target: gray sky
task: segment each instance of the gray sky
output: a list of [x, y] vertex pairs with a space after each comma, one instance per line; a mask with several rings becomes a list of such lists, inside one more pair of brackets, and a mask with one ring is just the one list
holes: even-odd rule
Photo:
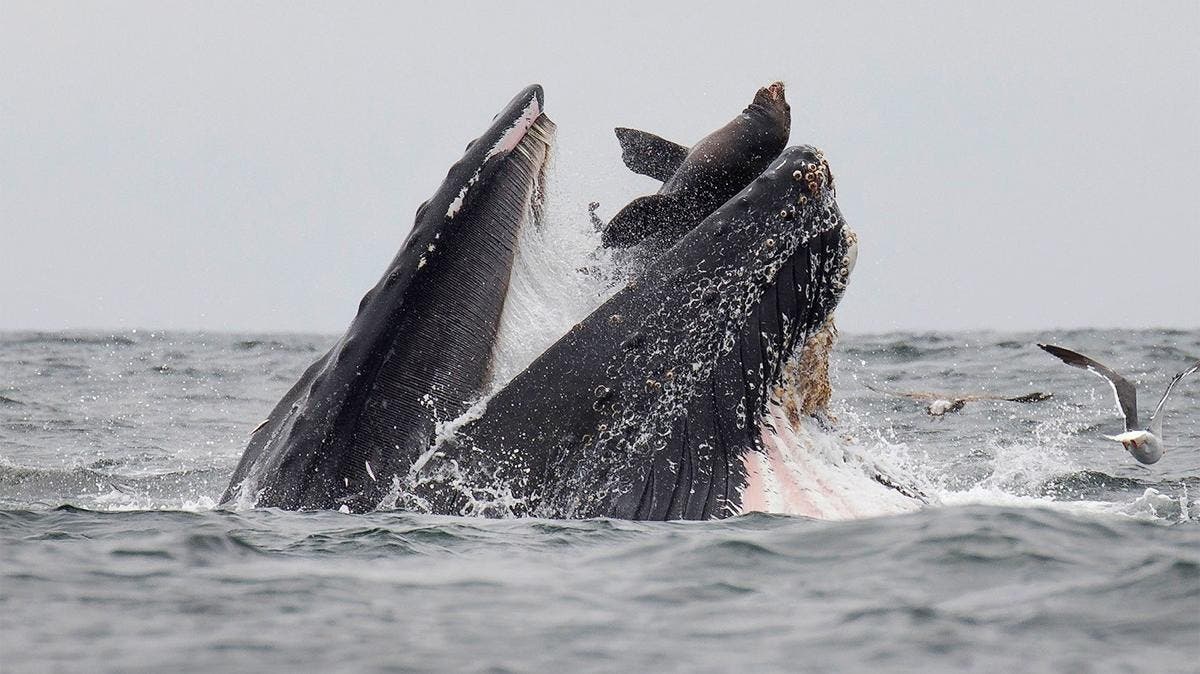
[[543, 83], [548, 111], [559, 127], [559, 184], [613, 211], [653, 185], [623, 169], [611, 127], [633, 125], [689, 144], [731, 118], [769, 80], [785, 79], [793, 112], [792, 142], [819, 145], [831, 161], [843, 210], [862, 240], [859, 262], [839, 316], [844, 330], [1200, 326], [1200, 3], [1002, 2], [872, 3], [449, 3], [416, 9], [405, 3], [16, 3], [0, 1], [0, 329], [91, 327], [194, 328], [341, 332], [406, 235], [417, 205], [432, 193], [462, 149], [522, 85]]

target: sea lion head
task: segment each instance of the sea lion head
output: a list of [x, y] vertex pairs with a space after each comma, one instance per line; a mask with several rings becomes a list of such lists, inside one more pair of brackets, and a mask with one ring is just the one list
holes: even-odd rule
[[781, 81], [776, 81], [767, 86], [760, 88], [757, 92], [754, 99], [754, 103], [766, 106], [781, 103], [785, 109], [789, 109], [785, 99], [785, 84]]
[[781, 124], [784, 132], [790, 132], [790, 106], [785, 99], [785, 84], [779, 80], [757, 90], [753, 100], [746, 112], [757, 111], [765, 114], [778, 124]]

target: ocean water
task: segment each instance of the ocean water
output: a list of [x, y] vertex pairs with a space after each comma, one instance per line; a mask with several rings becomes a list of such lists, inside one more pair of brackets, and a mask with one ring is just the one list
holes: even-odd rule
[[[1156, 466], [1141, 466], [1101, 434], [1121, 429], [1109, 388], [1100, 379], [1062, 365], [1032, 345], [1048, 340], [1091, 353], [1143, 384], [1141, 408], [1149, 412], [1170, 376], [1200, 356], [1197, 331], [1136, 331], [843, 335], [834, 359], [836, 440], [872, 457], [927, 492], [935, 502], [916, 513], [835, 523], [760, 513], [718, 522], [483, 520], [382, 512], [362, 516], [214, 508], [252, 428], [335, 336], [132, 332], [0, 333], [0, 670], [5, 672], [256, 671], [844, 671], [1197, 672], [1200, 662], [1200, 377], [1183, 381], [1168, 404], [1165, 430], [1169, 451]], [[1052, 400], [1030, 405], [980, 402], [935, 421], [916, 402], [875, 393], [866, 386], [961, 392], [1054, 392]]]

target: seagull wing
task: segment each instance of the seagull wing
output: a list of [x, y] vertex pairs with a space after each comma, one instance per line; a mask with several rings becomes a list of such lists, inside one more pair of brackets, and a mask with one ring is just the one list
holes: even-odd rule
[[876, 387], [868, 384], [867, 388], [871, 390], [889, 395], [923, 401], [929, 400], [950, 399], [946, 397], [935, 393], [927, 392], [905, 392], [885, 389]]
[[1071, 350], [1056, 346], [1038, 343], [1039, 347], [1069, 365], [1090, 371], [1106, 379], [1112, 388], [1125, 421], [1126, 431], [1138, 429], [1136, 386], [1108, 367], [1088, 357]]
[[983, 400], [1004, 401], [1022, 403], [1028, 403], [1044, 401], [1053, 397], [1053, 393], [1034, 392], [1016, 396], [1010, 396], [999, 394], [977, 394], [961, 396], [959, 399], [966, 401], [979, 401]]
[[1166, 401], [1176, 384], [1184, 377], [1197, 371], [1200, 367], [1200, 361], [1198, 361], [1188, 368], [1174, 376], [1167, 387], [1150, 418], [1150, 431], [1161, 438], [1162, 419], [1160, 413], [1163, 408]]
[[1053, 393], [1037, 392], [1026, 393], [1028, 394], [1005, 398], [1003, 399], [1010, 402], [1027, 403], [1040, 402], [1049, 399], [1053, 397]]

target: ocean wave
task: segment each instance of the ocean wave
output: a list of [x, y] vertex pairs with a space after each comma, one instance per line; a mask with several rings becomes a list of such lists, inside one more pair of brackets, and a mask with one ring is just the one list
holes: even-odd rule
[[25, 467], [0, 462], [0, 507], [13, 507], [22, 504], [33, 504], [50, 507], [72, 504], [84, 505], [101, 510], [120, 510], [166, 508], [211, 508], [215, 504], [214, 497], [226, 477], [226, 470], [211, 468], [190, 469], [133, 475], [121, 473], [138, 463], [126, 456], [119, 461], [95, 460], [91, 465], [62, 468]]
[[7, 345], [61, 345], [65, 344], [78, 345], [121, 346], [130, 346], [138, 343], [134, 337], [128, 335], [86, 332], [17, 332], [15, 333], [0, 333], [0, 343]]

